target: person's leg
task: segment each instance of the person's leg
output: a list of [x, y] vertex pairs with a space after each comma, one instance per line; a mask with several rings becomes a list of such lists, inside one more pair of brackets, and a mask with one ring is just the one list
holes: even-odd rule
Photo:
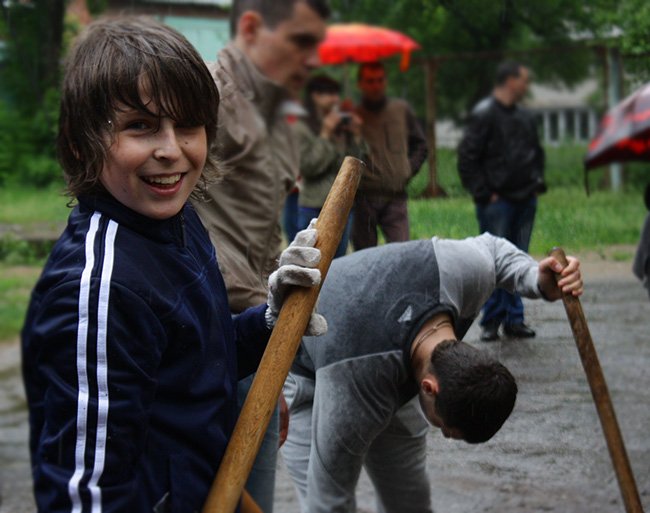
[[[501, 199], [484, 205], [476, 204], [476, 212], [479, 223], [479, 228], [481, 233], [488, 232], [496, 236], [508, 238], [510, 231], [511, 208], [509, 202]], [[480, 324], [485, 330], [487, 335], [496, 334], [496, 330], [501, 323], [505, 320], [508, 304], [510, 303], [509, 293], [501, 289], [496, 289], [486, 302], [482, 310], [483, 315]], [[483, 340], [489, 340], [494, 339], [494, 337], [485, 336]]]
[[307, 228], [312, 219], [318, 218], [321, 210], [320, 208], [308, 207], [300, 205], [298, 208], [298, 216], [297, 225], [298, 231], [302, 230]]
[[299, 194], [296, 190], [288, 195], [285, 201], [285, 206], [284, 204], [282, 219], [284, 231], [288, 242], [294, 240], [296, 234], [299, 230], [298, 223], [298, 200]]
[[[279, 409], [277, 405], [272, 415], [260, 448], [245, 486], [246, 490], [265, 513], [272, 513], [273, 509], [277, 455], [279, 442]], [[254, 374], [238, 382], [238, 400], [240, 410], [243, 405], [253, 380]]]
[[350, 369], [355, 367], [343, 362], [320, 368], [316, 374], [312, 420], [312, 440], [307, 481], [307, 500], [309, 513], [354, 513], [356, 509], [356, 499], [355, 492], [365, 455], [374, 437], [374, 430], [379, 414], [369, 416], [367, 408], [373, 408], [374, 404], [365, 402], [355, 394], [349, 392]]
[[354, 212], [352, 228], [352, 241], [355, 250], [360, 250], [369, 247], [373, 247], [377, 245], [377, 215], [371, 201], [367, 198], [363, 196], [357, 195], [354, 205]]
[[307, 505], [307, 479], [311, 446], [312, 418], [314, 382], [308, 378], [290, 373], [283, 387], [283, 392], [289, 409], [290, 425], [287, 438], [281, 449], [282, 456], [287, 467], [289, 475], [293, 482], [297, 492], [301, 513], [309, 513]]
[[518, 203], [515, 208], [515, 212], [513, 219], [511, 241], [521, 250], [528, 252], [530, 242], [537, 208], [537, 198], [533, 197], [528, 200]]
[[[529, 247], [536, 212], [537, 198], [532, 198], [525, 201], [512, 204], [512, 214], [510, 218], [510, 231], [507, 238], [520, 249], [527, 252]], [[507, 299], [505, 322], [506, 326], [518, 326], [524, 324], [524, 308], [523, 303], [519, 294], [508, 294]], [[526, 337], [525, 330], [519, 334]], [[534, 335], [534, 333], [528, 333], [528, 337]]]
[[383, 206], [378, 220], [387, 242], [399, 242], [408, 241], [410, 237], [407, 202], [407, 198], [399, 198], [386, 201]]
[[421, 412], [417, 399], [415, 398], [400, 409], [387, 427], [373, 442], [366, 456], [365, 466], [369, 476], [374, 485], [378, 499], [377, 504], [378, 513], [432, 513], [429, 481], [426, 470], [426, 437], [429, 427]]
[[[299, 206], [298, 211], [298, 221], [297, 225], [299, 230], [307, 228], [311, 219], [316, 218], [319, 216], [322, 209], [318, 208]], [[352, 212], [347, 221], [339, 244], [335, 253], [334, 258], [340, 257], [345, 255], [347, 251], [352, 220]]]
[[335, 253], [334, 258], [337, 258], [343, 256], [347, 253], [348, 246], [350, 233], [353, 220], [353, 212], [351, 212], [346, 223], [340, 242]]

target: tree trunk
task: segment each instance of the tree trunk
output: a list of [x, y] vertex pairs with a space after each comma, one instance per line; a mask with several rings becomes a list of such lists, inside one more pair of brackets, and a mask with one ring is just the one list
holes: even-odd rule
[[436, 82], [437, 70], [439, 63], [435, 58], [430, 58], [425, 61], [426, 71], [426, 97], [427, 101], [426, 118], [426, 130], [428, 153], [429, 180], [427, 185], [420, 197], [425, 198], [446, 197], [447, 194], [438, 183], [437, 178], [437, 167], [436, 134], [435, 124], [436, 120]]

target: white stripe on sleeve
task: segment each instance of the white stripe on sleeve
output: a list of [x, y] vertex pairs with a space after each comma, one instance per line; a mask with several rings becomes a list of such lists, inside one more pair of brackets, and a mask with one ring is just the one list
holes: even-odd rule
[[90, 225], [85, 242], [85, 249], [86, 263], [81, 276], [79, 296], [79, 307], [77, 337], [77, 356], [76, 360], [77, 368], [78, 390], [77, 417], [76, 424], [77, 432], [75, 450], [75, 470], [68, 484], [68, 491], [72, 504], [71, 513], [81, 513], [82, 505], [79, 489], [79, 484], [83, 476], [85, 468], [85, 455], [89, 391], [87, 371], [87, 345], [89, 318], [90, 279], [95, 260], [94, 253], [94, 243], [101, 215], [96, 213], [91, 218]]
[[94, 465], [93, 472], [88, 484], [92, 500], [92, 513], [101, 513], [102, 509], [101, 502], [101, 489], [97, 484], [104, 469], [109, 405], [108, 384], [107, 339], [107, 328], [111, 280], [114, 260], [114, 243], [118, 225], [112, 219], [108, 224], [104, 247], [104, 255], [99, 296], [97, 330], [97, 377], [98, 399], [98, 411]]

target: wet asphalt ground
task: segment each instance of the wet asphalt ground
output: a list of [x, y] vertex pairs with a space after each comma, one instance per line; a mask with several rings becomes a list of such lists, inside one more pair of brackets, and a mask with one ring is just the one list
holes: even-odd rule
[[[625, 511], [601, 426], [562, 304], [526, 301], [527, 322], [538, 331], [537, 338], [530, 340], [505, 339], [491, 344], [480, 343], [476, 324], [465, 339], [495, 354], [516, 376], [520, 390], [515, 410], [500, 432], [488, 443], [476, 446], [447, 440], [433, 430], [429, 439], [428, 456], [433, 508], [438, 513], [496, 512], [503, 513], [544, 512], [573, 513], [605, 513]], [[584, 265], [584, 275], [587, 288], [581, 301], [609, 389], [643, 506], [650, 512], [650, 302], [646, 292], [631, 274], [629, 263], [602, 265]], [[2, 343], [0, 350], [0, 513], [25, 513], [34, 511], [29, 474], [26, 413], [19, 367], [18, 343]], [[280, 460], [274, 513], [299, 513], [291, 484]], [[364, 474], [358, 486], [358, 507], [360, 512], [376, 512], [372, 487]]]

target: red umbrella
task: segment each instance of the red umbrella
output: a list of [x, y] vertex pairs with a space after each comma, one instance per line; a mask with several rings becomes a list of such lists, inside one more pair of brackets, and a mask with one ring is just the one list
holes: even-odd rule
[[650, 161], [650, 84], [646, 84], [610, 110], [601, 121], [597, 134], [591, 142], [585, 160], [585, 168], [589, 169], [614, 162], [618, 162], [635, 160]]
[[334, 24], [328, 27], [326, 37], [319, 47], [320, 60], [324, 64], [340, 64], [351, 61], [356, 62], [371, 62], [397, 54], [401, 54], [402, 58], [400, 68], [404, 71], [408, 68], [410, 61], [410, 53], [414, 50], [420, 49], [420, 45], [409, 37], [397, 31], [382, 27], [354, 23], [352, 24]]

